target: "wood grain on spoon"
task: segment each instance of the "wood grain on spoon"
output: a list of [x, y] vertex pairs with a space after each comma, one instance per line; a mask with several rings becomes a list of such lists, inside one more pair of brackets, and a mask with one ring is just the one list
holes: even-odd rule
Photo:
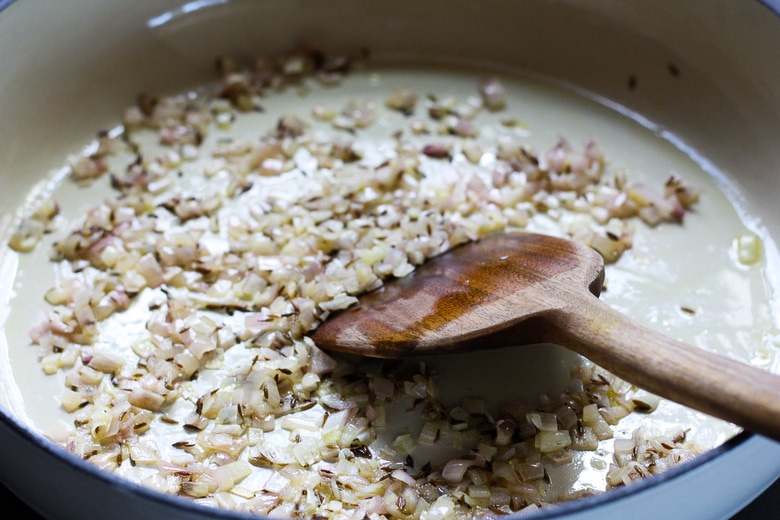
[[666, 398], [739, 425], [751, 431], [780, 441], [780, 378], [764, 370], [680, 342], [642, 326], [598, 299], [605, 272], [600, 254], [579, 243], [550, 236], [525, 233], [497, 234], [457, 248], [425, 263], [407, 277], [388, 282], [383, 288], [361, 296], [359, 306], [333, 315], [311, 334], [320, 348], [367, 356], [393, 358], [417, 355], [553, 342], [579, 353], [627, 381]]

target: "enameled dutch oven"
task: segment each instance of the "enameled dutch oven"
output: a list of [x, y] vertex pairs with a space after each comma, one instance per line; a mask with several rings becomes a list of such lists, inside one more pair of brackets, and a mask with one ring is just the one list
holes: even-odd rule
[[[585, 93], [609, 105], [639, 115], [660, 134], [728, 175], [769, 235], [780, 240], [777, 200], [780, 188], [780, 5], [752, 0], [697, 2], [649, 2], [637, 0], [482, 0], [389, 0], [209, 0], [140, 2], [79, 0], [70, 2], [0, 1], [0, 224], [6, 226], [23, 198], [66, 154], [81, 147], [97, 128], [105, 128], [139, 91], [175, 92], [210, 80], [214, 56], [281, 52], [310, 37], [335, 49], [371, 48], [372, 55], [480, 64], [529, 73]], [[179, 498], [162, 495], [121, 480], [71, 456], [44, 438], [23, 412], [52, 397], [38, 394], [25, 381], [28, 367], [17, 365], [5, 337], [0, 335], [0, 389], [4, 405], [0, 410], [0, 481], [47, 519], [101, 518], [238, 519], [246, 516], [201, 507]], [[729, 518], [780, 476], [780, 445], [744, 432], [695, 460], [657, 477], [603, 494], [532, 514], [527, 518], [623, 518], [704, 519]], [[0, 325], [6, 321], [12, 287], [0, 287]], [[684, 76], [669, 74], [670, 64]]]

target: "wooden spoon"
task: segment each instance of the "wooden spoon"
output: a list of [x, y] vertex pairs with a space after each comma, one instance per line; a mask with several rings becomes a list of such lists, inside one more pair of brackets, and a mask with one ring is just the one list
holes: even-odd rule
[[388, 282], [381, 288], [360, 297], [360, 306], [332, 315], [311, 334], [318, 347], [360, 355], [387, 358], [553, 342], [577, 352], [614, 374], [650, 392], [780, 441], [780, 378], [764, 370], [684, 344], [638, 324], [598, 299], [605, 272], [601, 256], [589, 247], [567, 240], [539, 234], [514, 233], [494, 235], [466, 245], [426, 262], [407, 277]]

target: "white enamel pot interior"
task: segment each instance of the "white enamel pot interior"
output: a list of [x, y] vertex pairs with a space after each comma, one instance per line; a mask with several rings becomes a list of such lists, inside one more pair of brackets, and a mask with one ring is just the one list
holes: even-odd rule
[[[140, 91], [178, 92], [212, 79], [213, 61], [216, 56], [271, 54], [287, 50], [308, 37], [335, 51], [368, 48], [376, 59], [392, 57], [480, 65], [527, 72], [576, 89], [642, 117], [644, 122], [713, 169], [724, 172], [770, 237], [780, 239], [777, 198], [780, 193], [780, 18], [770, 5], [753, 0], [698, 2], [487, 0], [304, 1], [216, 0], [139, 2], [82, 0], [71, 2], [0, 2], [0, 226], [8, 226], [17, 208], [38, 181], [103, 128], [114, 126], [121, 111]], [[207, 509], [177, 498], [164, 496], [112, 477], [65, 453], [42, 436], [24, 412], [53, 397], [36, 394], [25, 381], [31, 368], [15, 365], [4, 337], [0, 337], [3, 405], [0, 414], [0, 480], [47, 518], [247, 518], [237, 514]], [[531, 518], [629, 518], [702, 519], [728, 518], [761, 492], [780, 474], [780, 445], [745, 432], [689, 464], [645, 482], [527, 516]], [[7, 301], [14, 288], [0, 286], [0, 324], [8, 318]]]

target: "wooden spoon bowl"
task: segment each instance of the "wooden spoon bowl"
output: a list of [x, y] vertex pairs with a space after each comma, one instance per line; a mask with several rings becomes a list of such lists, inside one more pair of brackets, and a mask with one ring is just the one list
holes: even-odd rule
[[331, 315], [311, 335], [320, 348], [366, 356], [390, 358], [552, 342], [578, 352], [614, 374], [646, 390], [780, 441], [780, 378], [764, 370], [680, 342], [642, 326], [598, 299], [604, 278], [603, 258], [589, 247], [563, 238], [527, 233], [497, 234], [457, 248], [423, 264], [407, 277], [394, 280], [360, 298], [360, 306]]

